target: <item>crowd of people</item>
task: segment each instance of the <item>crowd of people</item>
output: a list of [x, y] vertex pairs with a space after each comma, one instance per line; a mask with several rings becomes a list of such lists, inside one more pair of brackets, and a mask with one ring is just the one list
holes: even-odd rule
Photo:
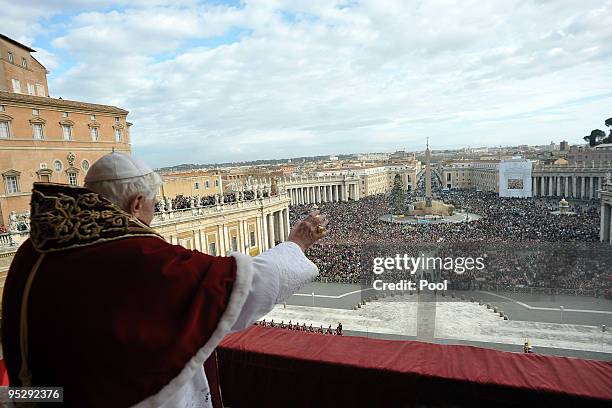
[[299, 322], [292, 323], [291, 319], [286, 325], [283, 320], [279, 323], [275, 323], [273, 319], [267, 323], [266, 318], [261, 321], [254, 324], [256, 325], [266, 327], [285, 329], [290, 330], [304, 332], [323, 334], [343, 336], [342, 322], [341, 324], [340, 321], [335, 329], [333, 329], [331, 324], [325, 329], [322, 324], [318, 327], [313, 327], [312, 322], [307, 326], [304, 321], [300, 326]]
[[[500, 198], [495, 193], [466, 190], [441, 191], [437, 189], [437, 198], [454, 206], [456, 210], [480, 215], [479, 219], [457, 223], [400, 224], [383, 221], [382, 217], [390, 212], [390, 199], [384, 195], [366, 197], [356, 201], [319, 204], [320, 211], [329, 217], [328, 236], [308, 250], [308, 256], [318, 265], [322, 281], [348, 283], [368, 283], [372, 278], [372, 258], [406, 252], [415, 256], [423, 254], [444, 257], [485, 257], [486, 269], [459, 274], [441, 271], [440, 276], [448, 280], [454, 289], [475, 288], [525, 290], [562, 290], [570, 293], [599, 296], [610, 296], [610, 262], [612, 255], [610, 246], [599, 243], [600, 216], [598, 203], [593, 201], [572, 204], [573, 215], [552, 214], [557, 208], [559, 199], [524, 199]], [[290, 219], [292, 224], [304, 217], [312, 210], [312, 205], [291, 206]], [[422, 182], [416, 191], [407, 193], [406, 201], [410, 203], [423, 196]]]
[[[234, 192], [230, 192], [223, 195], [222, 199], [219, 195], [200, 196], [196, 195], [192, 196], [186, 195], [177, 195], [172, 198], [162, 198], [157, 200], [155, 206], [155, 211], [160, 212], [171, 209], [174, 210], [180, 210], [199, 207], [206, 207], [216, 205], [220, 203], [233, 203], [239, 201], [238, 193]], [[245, 201], [249, 201], [255, 199], [255, 192], [251, 190], [240, 192], [241, 195], [240, 200]], [[269, 191], [263, 191], [262, 193], [263, 197], [269, 197]], [[168, 200], [170, 201], [170, 206], [165, 202]]]

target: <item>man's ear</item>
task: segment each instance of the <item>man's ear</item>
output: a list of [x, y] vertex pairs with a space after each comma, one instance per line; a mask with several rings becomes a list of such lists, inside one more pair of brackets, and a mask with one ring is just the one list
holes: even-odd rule
[[129, 213], [137, 218], [140, 216], [142, 211], [145, 199], [144, 195], [142, 194], [138, 194], [131, 199], [129, 203]]

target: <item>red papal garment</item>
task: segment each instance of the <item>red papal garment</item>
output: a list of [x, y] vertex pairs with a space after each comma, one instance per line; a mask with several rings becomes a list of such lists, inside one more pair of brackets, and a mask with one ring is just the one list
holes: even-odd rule
[[283, 243], [254, 258], [237, 253], [227, 257], [212, 256], [167, 243], [150, 228], [97, 194], [83, 188], [51, 184], [35, 184], [32, 197], [30, 238], [18, 250], [7, 277], [2, 302], [3, 327], [2, 344], [11, 386], [21, 386], [24, 380], [35, 386], [64, 386], [64, 406], [85, 407], [212, 407], [211, 391], [202, 366], [226, 333], [248, 327], [305, 283], [316, 276], [317, 269], [293, 242]]

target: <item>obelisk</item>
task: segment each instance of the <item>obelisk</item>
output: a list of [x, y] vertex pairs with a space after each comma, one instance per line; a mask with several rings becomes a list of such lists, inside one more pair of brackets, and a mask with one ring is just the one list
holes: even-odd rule
[[431, 208], [432, 206], [432, 197], [431, 174], [431, 154], [428, 143], [428, 137], [427, 139], [427, 145], [425, 153], [426, 158], [425, 179], [425, 197], [426, 207]]

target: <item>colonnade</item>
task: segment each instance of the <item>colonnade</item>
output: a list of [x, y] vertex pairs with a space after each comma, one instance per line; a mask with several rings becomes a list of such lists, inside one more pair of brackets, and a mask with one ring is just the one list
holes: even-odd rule
[[337, 184], [327, 184], [315, 186], [296, 186], [298, 187], [287, 186], [286, 190], [289, 197], [291, 205], [308, 204], [312, 204], [328, 202], [336, 202], [352, 200], [356, 200], [359, 198], [358, 185], [357, 183], [341, 183]]
[[543, 197], [547, 196], [554, 197], [562, 197], [580, 199], [594, 199], [599, 198], [599, 191], [603, 188], [606, 178], [602, 176], [578, 175], [548, 175], [544, 176], [532, 176], [532, 192], [533, 196]]
[[612, 244], [612, 183], [605, 185], [606, 189], [602, 192], [601, 197], [601, 219], [600, 238], [602, 242], [606, 242]]

